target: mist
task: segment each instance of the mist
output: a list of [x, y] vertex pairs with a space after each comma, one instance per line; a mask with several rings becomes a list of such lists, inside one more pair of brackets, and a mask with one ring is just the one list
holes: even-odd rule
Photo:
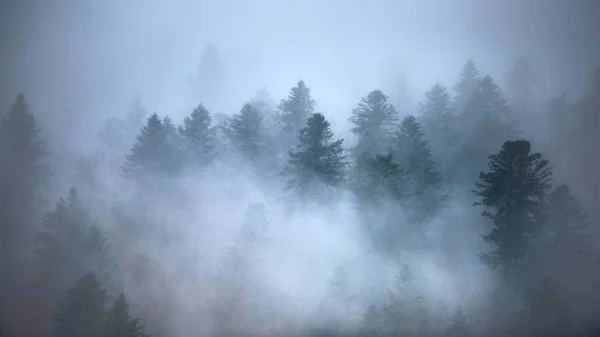
[[[3, 119], [0, 215], [1, 259], [0, 336], [71, 336], [66, 332], [100, 336], [96, 330], [77, 331], [78, 322], [57, 323], [56, 312], [68, 317], [67, 303], [91, 271], [110, 295], [105, 309], [122, 292], [147, 333], [153, 336], [299, 336], [325, 334], [344, 336], [409, 335], [419, 336], [492, 335], [530, 336], [549, 331], [585, 336], [597, 331], [598, 295], [591, 295], [600, 281], [597, 236], [600, 222], [597, 141], [600, 51], [600, 9], [596, 1], [340, 1], [185, 1], [4, 1], [0, 8], [0, 115]], [[496, 267], [484, 259], [501, 243], [484, 239], [503, 219], [486, 217], [482, 210], [502, 209], [474, 184], [485, 182], [492, 154], [540, 154], [553, 167], [549, 184], [539, 172], [539, 194], [529, 191], [544, 214], [542, 229], [534, 231], [524, 267]], [[543, 312], [529, 299], [547, 276], [562, 296], [555, 312]], [[360, 105], [391, 107], [390, 117], [371, 133], [360, 131]], [[319, 130], [319, 141], [330, 154], [318, 164], [300, 163], [310, 148], [306, 129]], [[559, 210], [560, 192], [567, 193], [568, 223], [582, 224], [580, 233], [566, 235], [552, 217]], [[559, 236], [588, 238], [591, 249], [582, 253], [562, 253]], [[459, 91], [470, 60], [478, 71], [472, 90]], [[446, 114], [430, 98], [437, 82], [448, 95]], [[26, 141], [15, 121], [26, 113], [36, 120]], [[418, 166], [403, 138], [424, 141]], [[206, 128], [188, 131], [193, 118], [205, 118]], [[502, 107], [481, 108], [486, 88], [492, 91], [489, 101]], [[399, 326], [389, 323], [396, 311], [407, 317]], [[45, 249], [52, 232], [67, 234]], [[303, 92], [302, 110], [291, 103]], [[151, 143], [154, 128], [164, 143]], [[293, 113], [304, 114], [292, 128]], [[491, 122], [477, 116], [498, 114]], [[486, 87], [487, 74], [495, 83]], [[24, 155], [33, 147], [36, 155]]]

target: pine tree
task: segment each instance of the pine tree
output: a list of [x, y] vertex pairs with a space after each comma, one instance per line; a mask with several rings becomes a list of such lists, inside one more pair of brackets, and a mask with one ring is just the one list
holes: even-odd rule
[[392, 136], [395, 124], [398, 120], [398, 115], [394, 107], [388, 103], [388, 97], [379, 90], [374, 90], [361, 100], [357, 107], [353, 111], [349, 121], [354, 125], [350, 131], [358, 137], [358, 143], [354, 150], [357, 157], [364, 153], [373, 154], [386, 152], [389, 146], [389, 142]]
[[189, 97], [193, 107], [200, 102], [211, 111], [218, 111], [222, 104], [225, 92], [225, 75], [218, 47], [213, 44], [209, 44], [205, 48], [195, 73], [189, 80]]
[[247, 160], [257, 162], [264, 159], [267, 143], [267, 138], [266, 131], [263, 124], [263, 118], [259, 111], [250, 103], [246, 103], [238, 114], [233, 115], [227, 122], [225, 127], [224, 132], [232, 146]]
[[454, 108], [460, 113], [462, 112], [467, 103], [471, 96], [478, 86], [481, 79], [480, 76], [479, 71], [472, 60], [470, 58], [465, 64], [460, 74], [458, 82], [455, 84], [454, 88], [456, 95], [454, 98]]
[[400, 274], [398, 278], [394, 289], [390, 293], [390, 304], [384, 307], [384, 322], [386, 330], [391, 333], [398, 335], [409, 335], [424, 336], [427, 329], [429, 313], [423, 292], [410, 266], [405, 264], [401, 266]]
[[187, 166], [196, 168], [205, 166], [213, 162], [216, 157], [216, 129], [212, 124], [212, 119], [207, 109], [201, 104], [192, 111], [189, 117], [186, 117], [182, 126], [178, 128], [179, 133], [185, 140], [186, 151], [185, 156]]
[[66, 199], [59, 199], [54, 210], [46, 214], [43, 220], [42, 228], [34, 233], [36, 278], [36, 286], [42, 293], [47, 301], [40, 301], [52, 306], [67, 292], [65, 285], [71, 284], [88, 272], [93, 272], [115, 291], [118, 287], [116, 265], [110, 256], [110, 247], [96, 225], [91, 215], [79, 199], [75, 188], [71, 188]]
[[133, 317], [130, 311], [130, 306], [125, 295], [121, 293], [114, 302], [111, 308], [108, 310], [106, 320], [106, 332], [104, 337], [144, 337], [149, 336], [144, 333], [144, 326], [141, 324], [139, 319]]
[[464, 172], [463, 178], [468, 179], [474, 175], [485, 167], [485, 163], [482, 159], [495, 151], [507, 139], [513, 139], [516, 135], [514, 125], [511, 120], [510, 110], [498, 86], [489, 75], [483, 78], [467, 103], [462, 118], [461, 122], [467, 135], [466, 140], [462, 153], [458, 155], [456, 165], [460, 164]]
[[316, 101], [311, 97], [311, 91], [306, 85], [304, 81], [300, 80], [290, 91], [287, 99], [282, 100], [277, 107], [279, 111], [279, 120], [281, 131], [281, 138], [280, 140], [282, 148], [286, 151], [293, 146], [294, 140], [294, 136], [305, 126], [307, 121], [315, 112]]
[[361, 324], [362, 330], [361, 336], [369, 337], [374, 336], [378, 336], [381, 334], [383, 323], [383, 318], [381, 313], [375, 305], [370, 305], [367, 310], [364, 316], [363, 321]]
[[488, 165], [489, 169], [488, 173], [481, 172], [474, 193], [480, 199], [474, 204], [484, 206], [483, 216], [492, 220], [493, 228], [489, 234], [483, 236], [485, 241], [495, 246], [494, 250], [480, 255], [482, 260], [494, 268], [500, 268], [509, 273], [517, 271], [530, 255], [530, 245], [532, 238], [540, 233], [540, 227], [544, 219], [547, 191], [550, 187], [552, 171], [548, 161], [538, 153], [532, 153], [530, 144], [527, 140], [506, 141], [498, 153], [490, 156]]
[[168, 174], [174, 174], [176, 170], [173, 162], [174, 150], [170, 142], [169, 135], [172, 127], [166, 127], [160, 117], [155, 113], [148, 118], [146, 124], [136, 138], [136, 142], [132, 147], [130, 152], [126, 157], [126, 162], [122, 169], [124, 176], [142, 182], [157, 179], [152, 175]]
[[450, 104], [450, 96], [446, 88], [441, 83], [437, 83], [425, 93], [425, 100], [419, 103], [420, 117], [424, 132], [430, 140], [433, 153], [440, 163], [443, 164], [443, 171], [449, 171], [451, 160], [454, 156], [457, 150], [459, 134], [457, 130], [458, 125], [456, 116]]
[[441, 174], [437, 171], [436, 164], [432, 158], [431, 148], [423, 133], [421, 126], [416, 120], [415, 116], [408, 116], [403, 119], [398, 128], [392, 144], [395, 155], [408, 173], [410, 179], [407, 185], [407, 193], [416, 197], [414, 208], [416, 212], [415, 215], [418, 221], [422, 221], [429, 216], [434, 215], [441, 207], [446, 197], [442, 190], [442, 179]]
[[[37, 223], [41, 203], [41, 189], [48, 183], [50, 176], [46, 163], [47, 153], [40, 135], [40, 130], [23, 94], [17, 96], [8, 113], [3, 115], [0, 121], [0, 265], [2, 284], [0, 288], [0, 315], [10, 321], [16, 308], [8, 306], [16, 302], [15, 295], [24, 278], [27, 264], [25, 260], [29, 253], [31, 234]], [[4, 327], [9, 331], [12, 328], [8, 325]]]
[[333, 190], [341, 186], [344, 180], [344, 169], [346, 165], [344, 150], [342, 146], [343, 139], [332, 141], [333, 134], [330, 128], [330, 124], [321, 113], [315, 113], [308, 119], [307, 124], [299, 133], [296, 151], [289, 151], [289, 160], [282, 173], [287, 178], [286, 189], [292, 191], [299, 197], [314, 197], [313, 201], [319, 200], [327, 205], [331, 200]]
[[55, 317], [54, 333], [54, 337], [104, 337], [105, 327], [106, 306], [108, 299], [106, 291], [93, 273], [87, 273], [81, 278], [69, 292]]

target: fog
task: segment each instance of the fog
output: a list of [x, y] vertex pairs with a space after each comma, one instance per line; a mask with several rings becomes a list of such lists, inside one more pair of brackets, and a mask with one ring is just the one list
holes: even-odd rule
[[[301, 79], [309, 86], [316, 108], [330, 122], [334, 140], [342, 138], [347, 162], [360, 162], [350, 151], [359, 141], [349, 119], [360, 100], [374, 90], [382, 90], [396, 107], [400, 120], [409, 115], [419, 116], [426, 92], [439, 81], [455, 99], [453, 89], [467, 60], [473, 59], [482, 77], [489, 74], [509, 98], [507, 76], [518, 58], [528, 58], [535, 66], [535, 113], [519, 120], [519, 135], [507, 134], [478, 160], [498, 151], [505, 140], [525, 138], [555, 166], [555, 182], [569, 184], [591, 220], [594, 234], [599, 223], [595, 205], [599, 185], [593, 169], [600, 163], [592, 146], [578, 163], [571, 160], [569, 145], [561, 145], [561, 134], [537, 116], [546, 112], [549, 100], [564, 93], [574, 107], [589, 90], [593, 71], [600, 63], [600, 8], [594, 0], [420, 1], [317, 1], [231, 0], [209, 1], [28, 1], [3, 1], [0, 8], [0, 116], [11, 109], [17, 95], [24, 93], [50, 156], [52, 179], [43, 190], [30, 231], [36, 231], [43, 214], [54, 210], [56, 201], [74, 186], [108, 241], [118, 269], [119, 288], [129, 297], [133, 314], [141, 319], [152, 336], [300, 335], [316, 327], [352, 335], [361, 329], [368, 306], [385, 306], [404, 265], [410, 266], [430, 310], [430, 335], [441, 336], [457, 308], [464, 309], [475, 334], [500, 331], [488, 311], [501, 296], [493, 291], [505, 282], [494, 269], [482, 263], [479, 255], [491, 248], [482, 237], [492, 229], [491, 221], [482, 218], [470, 191], [485, 165], [472, 164], [473, 175], [444, 181], [443, 192], [451, 196], [440, 209], [417, 222], [413, 202], [391, 205], [388, 197], [374, 203], [368, 211], [358, 208], [354, 190], [341, 188], [330, 203], [309, 202], [289, 207], [285, 179], [279, 176], [287, 161], [289, 147], [270, 133], [272, 148], [261, 160], [245, 157], [219, 133], [216, 150], [223, 155], [202, 169], [152, 175], [145, 190], [121, 173], [137, 135], [153, 112], [179, 126], [201, 102], [208, 108], [214, 125], [220, 127], [220, 115], [233, 116], [263, 87], [276, 106]], [[2, 286], [3, 296], [0, 336], [48, 336], [55, 308], [34, 310], [37, 301], [24, 295], [28, 286]], [[227, 252], [241, 242], [250, 209], [263, 204], [268, 222], [260, 250], [245, 254], [250, 261], [243, 274], [227, 274]], [[579, 334], [597, 318], [595, 301], [585, 296], [600, 279], [599, 275], [577, 265], [591, 283], [577, 288], [571, 279], [564, 281]], [[401, 244], [385, 253], [365, 235], [365, 223], [381, 221], [385, 216], [394, 218], [401, 230]], [[222, 73], [202, 98], [189, 86], [207, 49], [213, 48]], [[249, 301], [235, 310], [237, 316], [223, 324], [214, 309], [237, 295], [235, 281], [248, 283]], [[100, 135], [110, 117], [128, 124], [118, 146], [108, 147]], [[431, 145], [443, 176], [453, 174], [452, 147]], [[6, 259], [28, 265], [32, 248], [24, 248]], [[134, 100], [138, 99], [145, 112], [142, 121], [129, 120]], [[337, 269], [345, 272], [342, 300], [334, 291]], [[57, 288], [72, 288], [76, 280], [58, 277]], [[230, 329], [219, 335], [216, 321]], [[510, 293], [516, 305], [526, 297]], [[572, 145], [590, 141], [581, 137], [568, 144]], [[249, 315], [264, 315], [249, 324]], [[374, 221], [370, 213], [386, 214]]]

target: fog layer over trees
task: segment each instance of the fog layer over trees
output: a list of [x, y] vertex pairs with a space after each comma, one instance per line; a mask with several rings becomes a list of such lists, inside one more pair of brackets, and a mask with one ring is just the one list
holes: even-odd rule
[[[435, 69], [415, 61], [423, 49], [390, 60], [389, 67], [373, 63], [383, 50], [346, 57], [331, 73], [337, 80], [328, 80], [327, 63], [280, 61], [275, 66], [293, 75], [283, 75], [248, 61], [275, 51], [271, 41], [277, 33], [250, 49], [248, 39], [227, 42], [216, 27], [213, 38], [180, 59], [196, 59], [177, 85], [161, 94], [158, 84], [138, 84], [135, 90], [126, 87], [142, 78], [115, 80], [138, 71], [113, 76], [114, 89], [97, 84], [77, 89], [74, 100], [50, 78], [51, 69], [38, 75], [45, 85], [28, 85], [33, 72], [12, 83], [25, 61], [4, 66], [0, 128], [0, 336], [110, 337], [135, 336], [586, 336], [600, 333], [600, 269], [599, 238], [600, 162], [597, 145], [600, 138], [600, 64], [582, 62], [580, 67], [563, 62], [567, 56], [544, 58], [543, 39], [525, 28], [522, 33], [536, 39], [535, 52], [525, 51], [523, 37], [515, 37], [514, 49], [498, 47], [493, 61], [489, 52], [473, 52], [494, 44], [471, 41], [468, 57], [447, 63], [442, 52], [435, 55], [447, 69], [436, 80]], [[273, 3], [256, 3], [255, 7], [306, 15], [308, 5], [285, 8]], [[93, 7], [121, 18], [127, 10], [108, 5], [73, 5], [83, 13]], [[317, 48], [302, 41], [277, 48], [295, 50], [307, 45], [300, 57], [321, 56]], [[13, 7], [15, 15], [46, 12], [62, 18], [44, 5]], [[73, 118], [53, 112], [57, 107], [90, 108]], [[580, 75], [569, 77], [548, 71], [557, 63]], [[93, 66], [94, 56], [78, 53], [73, 64]], [[370, 48], [380, 42], [360, 43], [365, 34], [348, 33], [356, 38], [355, 49]], [[174, 10], [154, 14], [159, 23], [185, 8], [181, 3]], [[225, 13], [205, 4], [205, 8], [231, 21], [242, 14]], [[85, 84], [70, 70], [56, 79]], [[82, 18], [73, 22], [47, 26], [74, 29]], [[355, 16], [361, 6], [349, 4], [348, 13]], [[18, 34], [18, 28], [10, 41], [31, 41]], [[378, 25], [385, 42], [393, 34]], [[97, 79], [97, 71], [85, 70], [82, 75]], [[433, 5], [412, 6], [417, 13]], [[240, 3], [232, 6], [241, 11], [250, 7]], [[90, 40], [79, 47], [95, 49]], [[275, 26], [260, 22], [261, 31]], [[203, 6], [187, 4], [191, 12]], [[251, 78], [261, 71], [270, 75]], [[5, 53], [9, 58], [24, 52]], [[495, 66], [506, 59], [507, 67]], [[332, 41], [331, 50], [342, 45]], [[41, 103], [55, 101], [51, 108]], [[527, 12], [531, 4], [517, 10]]]

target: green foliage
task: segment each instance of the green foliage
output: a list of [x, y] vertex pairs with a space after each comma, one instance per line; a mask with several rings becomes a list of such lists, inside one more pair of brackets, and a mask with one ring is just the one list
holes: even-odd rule
[[474, 193], [480, 200], [474, 204], [486, 207], [481, 214], [493, 221], [493, 228], [489, 234], [482, 236], [486, 241], [494, 245], [495, 249], [488, 253], [480, 254], [483, 260], [494, 268], [501, 267], [510, 271], [524, 262], [530, 253], [530, 243], [532, 238], [540, 233], [540, 227], [545, 219], [544, 212], [546, 205], [546, 195], [550, 185], [552, 170], [547, 160], [542, 158], [541, 154], [531, 152], [531, 145], [527, 140], [506, 141], [498, 153], [490, 156], [488, 173], [481, 172]]
[[459, 81], [455, 84], [454, 88], [456, 95], [454, 98], [454, 106], [457, 111], [462, 112], [473, 93], [476, 89], [481, 79], [479, 71], [472, 60], [470, 58], [465, 64], [459, 76]]
[[398, 128], [393, 141], [393, 150], [400, 163], [402, 163], [410, 178], [406, 185], [406, 190], [407, 194], [415, 196], [415, 203], [413, 207], [415, 211], [416, 221], [422, 221], [428, 216], [434, 215], [438, 212], [447, 196], [442, 191], [442, 177], [440, 173], [437, 169], [436, 164], [432, 157], [431, 149], [428, 142], [425, 138], [422, 128], [414, 116], [408, 116], [403, 119]]
[[122, 169], [124, 176], [139, 182], [148, 182], [148, 180], [153, 180], [157, 177], [150, 178], [151, 175], [172, 175], [176, 173], [178, 168], [177, 154], [177, 150], [173, 142], [173, 138], [176, 133], [172, 124], [168, 118], [166, 123], [155, 113], [148, 118], [146, 124], [136, 138], [136, 142], [132, 147], [130, 152], [126, 157], [126, 162]]
[[105, 312], [108, 299], [106, 291], [93, 273], [87, 273], [81, 278], [69, 292], [65, 300], [60, 306], [59, 310], [55, 317], [54, 337], [104, 337]]
[[315, 113], [308, 119], [307, 125], [300, 131], [295, 151], [289, 151], [289, 160], [282, 173], [287, 178], [286, 189], [293, 192], [300, 197], [311, 197], [315, 200], [327, 203], [332, 201], [332, 191], [336, 188], [341, 186], [344, 181], [345, 175], [344, 169], [347, 165], [342, 144], [344, 139], [332, 140], [333, 136], [329, 123], [321, 113]]
[[352, 115], [349, 120], [353, 125], [351, 132], [358, 137], [358, 143], [354, 150], [357, 157], [365, 153], [370, 154], [382, 153], [387, 151], [395, 124], [398, 120], [398, 115], [394, 107], [388, 103], [388, 97], [379, 90], [374, 90], [365, 97], [363, 97], [357, 107], [353, 110]]
[[78, 198], [77, 191], [74, 187], [69, 190], [68, 198], [57, 201], [55, 209], [44, 217], [41, 228], [34, 233], [34, 238], [36, 277], [36, 285], [49, 300], [49, 305], [53, 306], [66, 293], [68, 284], [72, 284], [87, 273], [92, 272], [99, 277], [115, 291], [118, 286], [116, 279], [116, 265], [110, 256], [110, 248], [91, 215]]
[[247, 160], [254, 162], [258, 160], [264, 159], [266, 148], [268, 143], [267, 134], [263, 122], [263, 117], [259, 111], [252, 104], [246, 103], [238, 114], [233, 115], [227, 122], [223, 131], [226, 136], [233, 147]]
[[179, 135], [185, 139], [185, 157], [186, 166], [193, 168], [203, 167], [213, 162], [216, 157], [216, 129], [212, 124], [212, 119], [207, 109], [201, 103], [193, 110], [189, 116], [184, 119], [183, 125], [178, 128]]
[[149, 336], [144, 333], [144, 326], [141, 324], [139, 319], [133, 317], [130, 311], [130, 306], [125, 295], [121, 293], [114, 302], [112, 306], [107, 313], [106, 322], [106, 330], [105, 337], [144, 337]]

